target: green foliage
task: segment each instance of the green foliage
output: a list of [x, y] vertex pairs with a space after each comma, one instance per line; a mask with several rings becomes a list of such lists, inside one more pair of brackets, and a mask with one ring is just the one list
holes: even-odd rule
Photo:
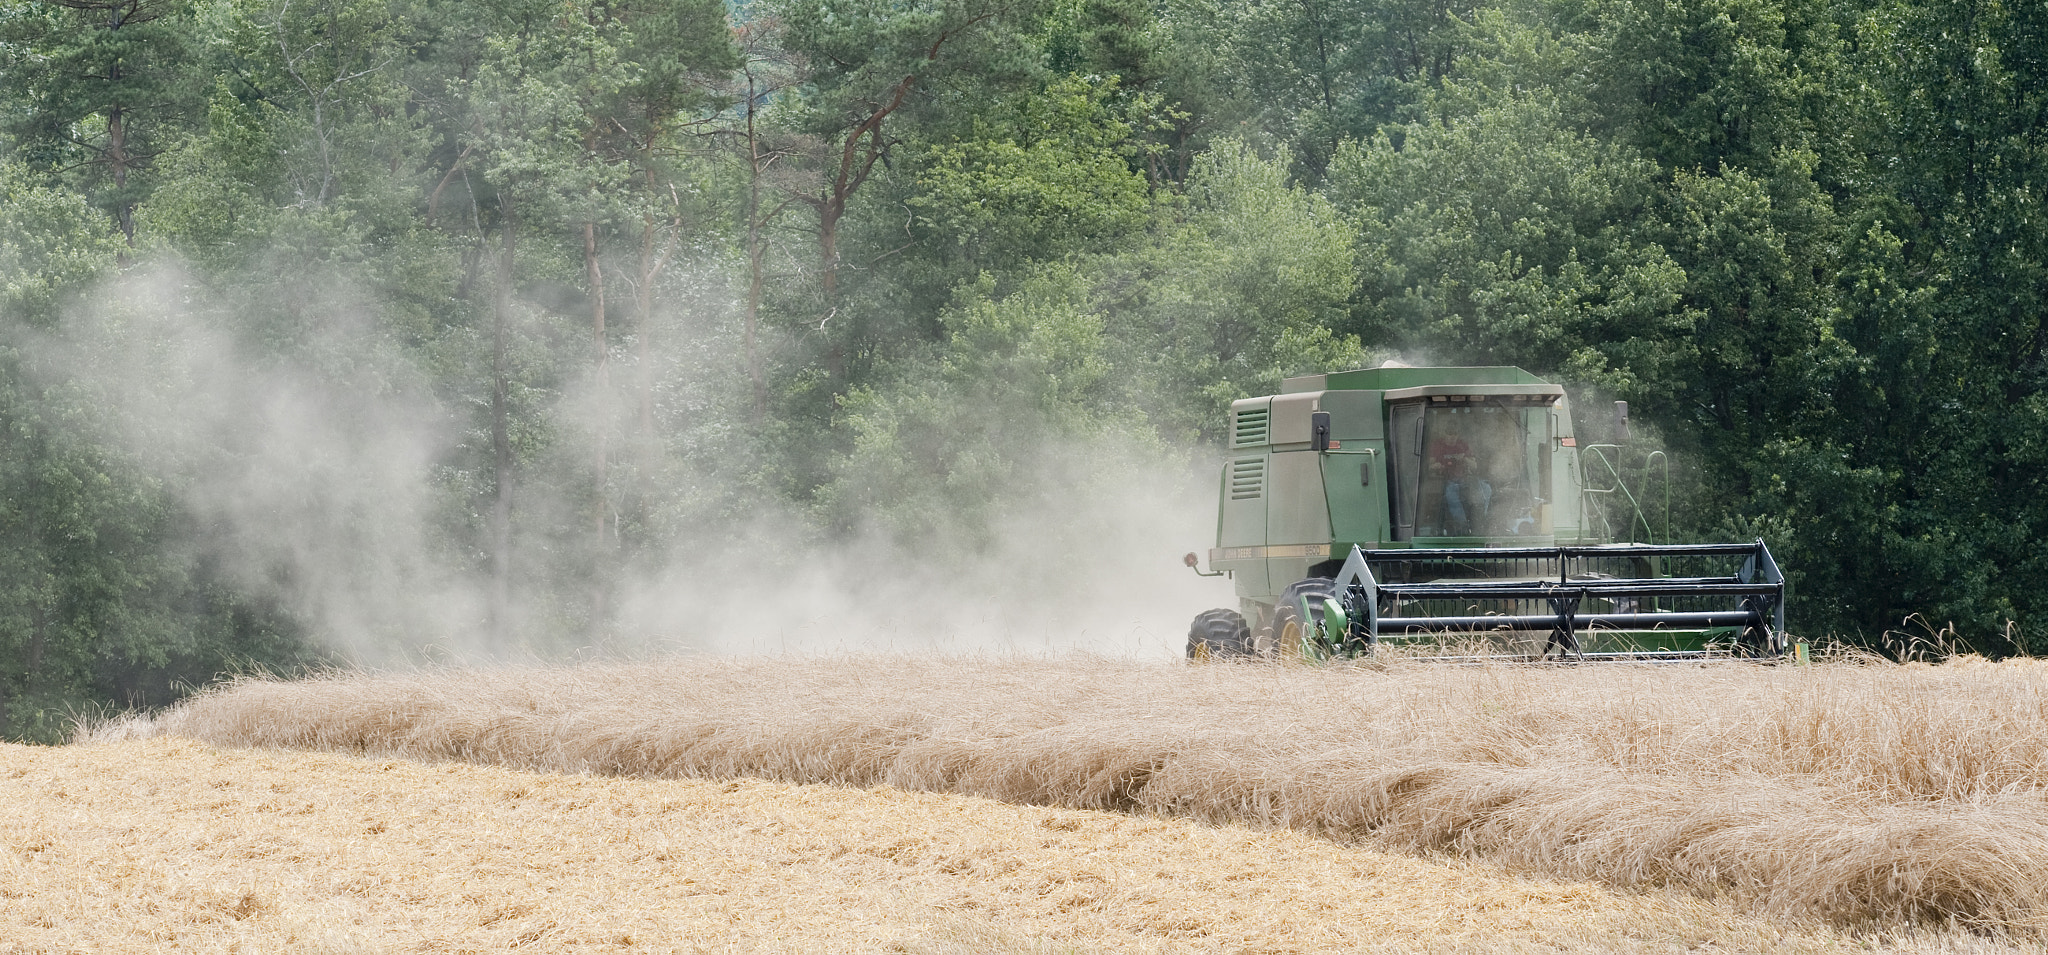
[[1698, 315], [1682, 303], [1687, 277], [1663, 245], [1643, 234], [1644, 219], [1655, 213], [1657, 167], [1633, 152], [1569, 129], [1553, 97], [1516, 94], [1471, 116], [1400, 126], [1401, 148], [1387, 134], [1344, 148], [1333, 164], [1331, 189], [1358, 223], [1367, 286], [1362, 331], [1422, 362], [1519, 365], [1556, 372], [1637, 399], [1669, 388], [1675, 371], [1696, 346], [1692, 333]]
[[120, 240], [76, 193], [47, 186], [18, 162], [0, 161], [0, 321], [10, 326], [50, 327], [68, 298], [113, 266]]
[[80, 0], [64, 3], [30, 0], [8, 4], [0, 25], [0, 87], [17, 92], [6, 113], [4, 132], [15, 145], [15, 158], [40, 171], [67, 178], [132, 234], [132, 209], [149, 192], [149, 168], [156, 153], [176, 137], [195, 95], [190, 75], [192, 38], [189, 10], [184, 0]]
[[924, 223], [971, 250], [970, 259], [1003, 262], [1032, 257], [1047, 258], [1105, 247], [1144, 224], [1151, 201], [1150, 190], [1137, 168], [1146, 150], [1132, 138], [1157, 99], [1143, 96], [1122, 103], [1114, 100], [1115, 86], [1070, 75], [994, 114], [976, 117], [971, 138], [931, 147], [918, 182], [922, 192], [908, 203], [924, 215]]
[[1159, 448], [1217, 434], [1230, 400], [1276, 389], [1284, 376], [1356, 366], [1366, 358], [1355, 339], [1331, 330], [1354, 286], [1350, 233], [1327, 201], [1285, 182], [1288, 155], [1265, 159], [1236, 144], [1203, 157], [1184, 200], [1161, 210], [1146, 233], [1128, 238], [1126, 249], [1039, 266], [1007, 281], [987, 272], [962, 287], [942, 318], [946, 338], [928, 355], [892, 364], [890, 377], [853, 392], [840, 404], [840, 422], [853, 439], [822, 499], [826, 511], [839, 526], [881, 528], [908, 541], [952, 540], [939, 529], [967, 526], [963, 547], [985, 546], [1012, 515], [1039, 513], [1093, 487], [1107, 491]]
[[270, 199], [282, 182], [272, 161], [276, 153], [273, 137], [256, 111], [245, 106], [226, 89], [218, 86], [208, 110], [208, 130], [167, 151], [157, 164], [163, 180], [137, 215], [139, 232], [176, 249], [206, 267], [222, 269], [238, 266], [263, 249], [275, 228], [278, 209]]
[[254, 660], [284, 667], [302, 653], [292, 634], [232, 592], [175, 544], [190, 528], [180, 527], [167, 490], [99, 442], [92, 396], [59, 389], [39, 392], [11, 383], [0, 396], [0, 420], [8, 439], [0, 463], [0, 563], [0, 657], [9, 663], [0, 674], [0, 734], [16, 739], [58, 743], [93, 701], [124, 706], [164, 705], [186, 689]]
[[1355, 336], [1342, 331], [1345, 308], [1357, 286], [1353, 233], [1333, 206], [1321, 196], [1285, 181], [1291, 157], [1284, 148], [1265, 160], [1244, 144], [1224, 141], [1200, 159], [1191, 177], [1187, 194], [1146, 244], [1104, 261], [1097, 294], [1125, 344], [1136, 397], [1167, 436], [1219, 440], [1230, 400], [1273, 391], [1286, 376], [1358, 366], [1366, 358]]
[[1790, 173], [1760, 179], [1735, 169], [1715, 178], [1686, 172], [1674, 177], [1670, 206], [1673, 221], [1658, 236], [1688, 277], [1684, 300], [1694, 317], [1690, 366], [1674, 377], [1686, 385], [1671, 410], [1691, 406], [1702, 445], [1717, 457], [1741, 458], [1812, 412], [1809, 400], [1839, 374], [1848, 352], [1831, 328], [1835, 316], [1833, 291], [1816, 279], [1828, 271], [1833, 250], [1825, 245], [1836, 229], [1830, 204], [1809, 176], [1812, 166], [1793, 155]]
[[931, 360], [909, 364], [891, 386], [856, 389], [841, 405], [842, 420], [854, 441], [822, 503], [835, 523], [851, 528], [877, 528], [926, 547], [963, 547], [969, 554], [989, 544], [1004, 518], [1044, 512], [1047, 502], [1116, 480], [1121, 469], [1081, 466], [1077, 458], [1101, 466], [1158, 443], [1143, 419], [1117, 399], [1122, 390], [1101, 315], [1092, 312], [1072, 275], [1054, 272], [993, 301], [994, 283], [985, 279], [963, 294], [963, 303], [945, 315], [950, 341]]
[[1801, 146], [1823, 131], [1808, 126], [1805, 98], [1818, 93], [1816, 77], [1832, 66], [1833, 24], [1821, 17], [1824, 6], [1799, 0], [1652, 0], [1600, 6], [1598, 54], [1592, 65], [1596, 81], [1589, 95], [1599, 123], [1669, 168], [1717, 173], [1726, 165], [1753, 166], [1768, 162], [1776, 148]]
[[68, 736], [72, 720], [94, 705], [159, 706], [222, 672], [259, 662], [282, 668], [312, 656], [291, 625], [257, 600], [236, 593], [208, 558], [187, 546], [194, 533], [167, 479], [124, 450], [116, 404], [75, 367], [81, 357], [63, 343], [67, 317], [81, 310], [85, 292], [112, 273], [122, 238], [79, 194], [43, 185], [22, 166], [0, 163], [0, 378], [0, 738], [56, 742]]
[[1058, 75], [1096, 76], [1134, 91], [1147, 91], [1161, 80], [1167, 67], [1168, 30], [1153, 15], [1150, 5], [1134, 0], [1060, 0], [1046, 17], [1044, 44], [1047, 68]]
[[1465, 25], [1473, 16], [1475, 5], [1444, 0], [1304, 0], [1290, 3], [1260, 2], [1219, 6], [1229, 24], [1220, 40], [1232, 46], [1231, 79], [1246, 86], [1259, 129], [1290, 146], [1303, 168], [1318, 176], [1343, 142], [1371, 137], [1385, 124], [1411, 120], [1428, 92], [1456, 73], [1468, 44]]
[[[164, 264], [190, 331], [266, 374], [327, 397], [343, 444], [378, 434], [382, 400], [439, 443], [419, 463], [424, 550], [495, 592], [482, 627], [503, 645], [539, 651], [606, 640], [624, 581], [670, 551], [741, 536], [761, 507], [809, 509], [823, 533], [881, 532], [977, 554], [1032, 506], [1124, 480], [1134, 451], [1172, 455], [1217, 439], [1229, 400], [1393, 352], [1412, 361], [1519, 364], [1591, 396], [1630, 399], [1642, 432], [1673, 456], [1684, 537], [1765, 536], [1795, 579], [1794, 629], [1872, 643], [1915, 613], [1998, 652], [2009, 621], [2035, 652], [2048, 627], [2048, 166], [2048, 13], [2023, 3], [1787, 0], [1255, 0], [774, 0], [758, 10], [697, 0], [64, 0], [8, 0], [0, 15], [0, 497], [0, 735], [51, 739], [67, 706], [155, 702], [239, 658], [290, 666], [332, 630], [301, 571], [231, 566], [195, 462], [230, 460], [272, 436], [226, 428], [217, 447], [161, 456], [107, 388], [123, 367], [55, 354], [136, 347], [87, 291]], [[356, 534], [362, 515], [315, 524]]]

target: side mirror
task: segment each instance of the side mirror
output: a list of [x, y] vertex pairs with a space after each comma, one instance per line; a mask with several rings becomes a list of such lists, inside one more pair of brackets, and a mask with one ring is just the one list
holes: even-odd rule
[[1313, 412], [1311, 418], [1312, 440], [1313, 451], [1321, 452], [1328, 451], [1331, 443], [1331, 421], [1329, 412]]
[[1628, 414], [1628, 402], [1619, 400], [1615, 404], [1616, 444], [1626, 444], [1630, 442], [1630, 434]]
[[1229, 575], [1227, 571], [1214, 571], [1204, 572], [1200, 570], [1198, 555], [1194, 552], [1189, 552], [1184, 556], [1183, 561], [1186, 566], [1196, 572], [1198, 576], [1207, 577], [1221, 577]]

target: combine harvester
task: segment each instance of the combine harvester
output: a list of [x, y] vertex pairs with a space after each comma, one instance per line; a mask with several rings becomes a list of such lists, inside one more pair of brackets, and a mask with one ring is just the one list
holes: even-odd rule
[[[1221, 478], [1217, 546], [1209, 552], [1209, 576], [1232, 576], [1241, 608], [1209, 610], [1194, 619], [1187, 646], [1190, 658], [1324, 658], [1368, 655], [1383, 645], [1418, 645], [1438, 659], [1641, 660], [1781, 656], [1785, 582], [1764, 542], [1691, 545], [1635, 541], [1652, 536], [1635, 491], [1623, 479], [1620, 444], [1578, 444], [1565, 390], [1514, 367], [1387, 367], [1287, 379], [1279, 395], [1236, 400], [1230, 411], [1228, 453]], [[1655, 451], [1630, 470], [1645, 483], [1663, 454]], [[1627, 440], [1626, 403], [1616, 402], [1618, 441]], [[1663, 476], [1668, 527], [1669, 464]], [[1185, 562], [1200, 573], [1200, 558], [1190, 552]]]

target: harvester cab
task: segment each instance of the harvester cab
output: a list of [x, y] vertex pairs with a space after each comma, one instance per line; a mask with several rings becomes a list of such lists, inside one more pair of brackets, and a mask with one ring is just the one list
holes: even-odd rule
[[[1362, 655], [1388, 644], [1414, 644], [1440, 657], [1683, 659], [1718, 655], [1771, 656], [1783, 651], [1784, 579], [1763, 542], [1696, 545], [1656, 544], [1638, 492], [1624, 481], [1617, 444], [1579, 445], [1564, 389], [1514, 367], [1387, 367], [1287, 379], [1280, 394], [1233, 402], [1220, 484], [1216, 546], [1207, 554], [1211, 573], [1232, 577], [1240, 607], [1205, 611], [1192, 624], [1187, 651], [1192, 658], [1252, 656], [1275, 658]], [[1626, 434], [1626, 406], [1617, 404], [1616, 431]], [[1644, 476], [1658, 456], [1644, 456]]]

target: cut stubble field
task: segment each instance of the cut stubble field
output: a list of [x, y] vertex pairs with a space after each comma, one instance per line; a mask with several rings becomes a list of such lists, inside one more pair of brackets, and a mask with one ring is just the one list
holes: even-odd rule
[[[522, 940], [548, 949], [1010, 951], [1764, 951], [2037, 949], [2048, 914], [2048, 668], [2031, 662], [1799, 667], [1350, 667], [1196, 666], [1097, 659], [843, 657], [830, 659], [715, 659], [246, 681], [212, 690], [163, 715], [104, 724], [72, 748], [5, 751], [6, 803], [45, 808], [30, 836], [7, 845], [8, 886], [79, 884], [71, 894], [123, 912], [137, 939], [263, 937], [268, 944], [356, 946], [365, 951], [490, 949]], [[39, 889], [0, 898], [59, 951], [73, 922]], [[141, 923], [187, 909], [217, 913], [195, 936]], [[131, 890], [114, 875], [64, 861], [130, 857]], [[193, 877], [190, 903], [172, 900], [165, 873]]]
[[[326, 755], [216, 750], [187, 740], [166, 738], [59, 750], [0, 747], [0, 797], [13, 815], [0, 851], [0, 953], [310, 952], [879, 952], [939, 955], [1054, 953], [1618, 952], [1765, 951], [1820, 953], [1866, 950], [1841, 934], [1754, 917], [1730, 905], [1666, 893], [1624, 894], [1586, 883], [1514, 876], [1491, 866], [1341, 846], [1299, 833], [1007, 804], [969, 797], [757, 781], [652, 780], [540, 774], [494, 768]], [[1966, 951], [1930, 937], [1910, 944], [1913, 951]]]

